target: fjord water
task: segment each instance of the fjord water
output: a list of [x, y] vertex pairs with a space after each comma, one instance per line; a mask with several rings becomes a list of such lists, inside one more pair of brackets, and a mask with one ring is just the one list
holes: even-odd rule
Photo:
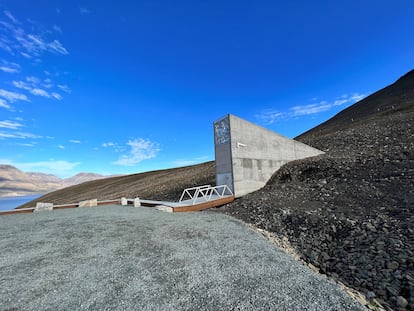
[[11, 210], [25, 203], [35, 199], [41, 196], [43, 194], [36, 194], [32, 195], [19, 196], [9, 197], [0, 197], [0, 211]]

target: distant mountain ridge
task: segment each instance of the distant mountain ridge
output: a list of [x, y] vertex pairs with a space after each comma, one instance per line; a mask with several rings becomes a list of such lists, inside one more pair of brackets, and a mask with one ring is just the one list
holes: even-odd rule
[[24, 172], [11, 165], [0, 165], [0, 197], [11, 196], [26, 195], [38, 193], [46, 193], [88, 181], [111, 177], [113, 176], [106, 176], [94, 173], [80, 173], [74, 176], [68, 178], [62, 179], [52, 174], [48, 174], [37, 172]]

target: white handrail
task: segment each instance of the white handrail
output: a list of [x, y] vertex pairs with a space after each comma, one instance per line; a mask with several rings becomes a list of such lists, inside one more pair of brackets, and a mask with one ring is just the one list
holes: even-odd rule
[[184, 190], [180, 198], [179, 202], [182, 202], [185, 197], [187, 196], [190, 198], [187, 200], [192, 200], [192, 206], [196, 203], [199, 198], [206, 200], [204, 201], [208, 201], [212, 200], [213, 195], [217, 195], [220, 198], [224, 197], [227, 192], [227, 195], [233, 195], [233, 193], [230, 188], [226, 185], [221, 185], [213, 187], [210, 185], [202, 185], [204, 186], [193, 187], [184, 189]]

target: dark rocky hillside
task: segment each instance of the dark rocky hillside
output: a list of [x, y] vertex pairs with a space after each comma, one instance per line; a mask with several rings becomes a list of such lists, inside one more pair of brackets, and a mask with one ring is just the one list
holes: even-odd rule
[[[414, 71], [411, 71], [393, 84], [375, 93], [341, 112], [321, 125], [297, 137], [300, 141], [327, 152], [322, 156], [296, 161], [287, 164], [277, 171], [265, 187], [215, 211], [229, 214], [270, 232], [283, 244], [290, 247], [307, 263], [321, 272], [363, 293], [372, 304], [379, 303], [389, 310], [414, 310], [414, 98]], [[177, 200], [183, 188], [205, 184], [214, 184], [214, 161], [198, 165], [176, 169], [151, 172], [89, 182], [57, 191], [37, 199], [44, 202], [69, 203], [93, 198], [108, 199], [139, 196], [146, 199]], [[22, 207], [34, 206], [32, 202]]]
[[173, 169], [155, 171], [103, 179], [91, 181], [52, 192], [26, 204], [19, 207], [20, 208], [36, 206], [36, 202], [45, 202], [57, 204], [74, 203], [84, 200], [97, 198], [98, 200], [113, 199], [118, 199], [122, 197], [132, 198], [139, 197], [144, 199], [163, 200], [178, 201], [183, 189], [199, 185], [210, 184], [215, 184], [214, 161], [201, 164]]
[[414, 97], [414, 70], [396, 82], [348, 108], [321, 125], [299, 136], [298, 140], [325, 151], [325, 155], [289, 163], [277, 171], [265, 187], [236, 201], [220, 210], [273, 233], [280, 239], [288, 242], [302, 259], [324, 273], [365, 294], [368, 300], [375, 300], [390, 310], [414, 310]]

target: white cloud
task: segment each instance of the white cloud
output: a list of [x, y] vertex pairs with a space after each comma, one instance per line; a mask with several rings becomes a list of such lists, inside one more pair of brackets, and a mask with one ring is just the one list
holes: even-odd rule
[[54, 31], [55, 31], [60, 34], [62, 33], [62, 29], [58, 26], [57, 25], [53, 25], [53, 27], [52, 27]]
[[273, 109], [266, 109], [261, 112], [261, 113], [256, 115], [256, 118], [260, 120], [262, 122], [266, 124], [271, 124], [279, 120], [286, 118], [286, 114], [285, 112], [281, 112], [277, 110]]
[[10, 110], [11, 108], [11, 107], [5, 100], [1, 99], [0, 100], [0, 107], [3, 108]]
[[36, 96], [40, 96], [50, 98], [51, 96], [48, 92], [42, 89], [36, 88], [34, 88], [29, 92]]
[[66, 85], [62, 85], [61, 84], [57, 85], [58, 88], [63, 91], [67, 93], [71, 93], [71, 92], [70, 88]]
[[305, 115], [316, 114], [321, 112], [326, 111], [332, 108], [333, 104], [330, 104], [324, 101], [323, 101], [319, 103], [305, 105], [299, 106], [295, 106], [291, 108], [290, 109], [290, 113], [293, 117]]
[[114, 150], [115, 152], [120, 153], [125, 152], [129, 146], [119, 145], [118, 143], [110, 142], [105, 142], [104, 144], [103, 142], [101, 146], [105, 148], [110, 148]]
[[0, 66], [0, 70], [7, 73], [15, 73], [20, 72], [15, 68], [8, 67], [3, 65], [4, 66]]
[[57, 25], [53, 26], [53, 31], [47, 30], [41, 25], [31, 22], [31, 24], [28, 28], [30, 32], [29, 34], [23, 29], [24, 25], [17, 20], [10, 12], [6, 11], [4, 13], [8, 16], [12, 23], [0, 21], [0, 23], [3, 27], [3, 34], [0, 38], [0, 47], [13, 55], [19, 53], [27, 58], [37, 57], [46, 52], [64, 55], [68, 55], [69, 53], [65, 47], [56, 39], [52, 38], [47, 38], [51, 35], [58, 33], [60, 29]]
[[14, 102], [20, 100], [25, 101], [29, 101], [29, 100], [26, 95], [20, 93], [12, 92], [2, 89], [0, 89], [0, 97], [2, 97], [10, 102]]
[[9, 62], [5, 60], [2, 60], [2, 64], [0, 66], [0, 70], [6, 73], [18, 73], [20, 70], [20, 65], [16, 63], [12, 62]]
[[284, 119], [288, 119], [302, 116], [318, 114], [318, 113], [330, 110], [334, 107], [339, 106], [352, 104], [364, 98], [367, 95], [356, 93], [350, 95], [346, 94], [335, 100], [331, 102], [323, 101], [318, 102], [305, 105], [298, 105], [290, 108], [286, 111], [281, 111], [273, 109], [267, 109], [256, 115], [256, 118], [260, 120], [266, 124], [271, 124], [277, 121]]
[[22, 124], [17, 122], [8, 120], [3, 120], [5, 121], [0, 121], [0, 128], [15, 129], [17, 129], [23, 126]]
[[15, 145], [27, 147], [33, 147], [37, 144], [34, 142], [30, 143], [16, 143]]
[[63, 99], [61, 98], [63, 97], [59, 94], [55, 92], [51, 93], [51, 96], [56, 99], [59, 100]]
[[40, 79], [36, 77], [32, 76], [28, 76], [27, 78], [26, 76], [26, 80], [31, 83], [35, 85], [39, 84], [40, 83]]
[[29, 48], [29, 50], [33, 49], [40, 50], [46, 50], [47, 45], [41, 37], [37, 35], [32, 34], [28, 34], [27, 37], [30, 41], [29, 41], [25, 39], [24, 40]]
[[193, 159], [178, 159], [174, 161], [173, 162], [174, 165], [179, 166], [187, 166], [204, 162], [210, 159], [209, 158], [208, 156], [203, 156], [201, 157], [197, 157]]
[[72, 139], [68, 141], [71, 143], [78, 144], [79, 144], [82, 142], [79, 140]]
[[65, 146], [63, 145], [58, 145], [58, 148], [61, 149], [65, 149]]
[[68, 52], [58, 40], [54, 40], [48, 44], [48, 46], [49, 50], [54, 51], [57, 53], [64, 55], [68, 55], [69, 54]]
[[23, 81], [13, 81], [12, 84], [17, 88], [23, 89], [29, 92], [33, 95], [38, 96], [49, 98], [54, 98], [58, 100], [62, 99], [61, 95], [55, 92], [50, 93], [45, 90], [38, 87], [38, 85], [40, 82], [39, 78], [33, 77], [28, 77], [25, 79], [31, 83], [31, 84], [27, 83]]
[[79, 8], [80, 10], [81, 15], [83, 15], [90, 14], [91, 12], [90, 10], [85, 7], [81, 7]]
[[0, 38], [0, 48], [1, 48], [10, 54], [14, 55], [13, 54], [13, 49], [11, 47], [12, 42], [11, 42], [6, 38], [2, 37], [4, 38]]
[[3, 12], [13, 23], [17, 24], [21, 24], [12, 14], [12, 13], [6, 10]]
[[159, 145], [154, 142], [140, 138], [132, 140], [128, 141], [127, 145], [131, 148], [128, 154], [124, 155], [121, 155], [117, 161], [113, 162], [113, 164], [127, 166], [133, 166], [142, 161], [148, 159], [154, 158], [159, 151]]
[[31, 89], [29, 85], [26, 83], [22, 81], [12, 81], [13, 86], [15, 86], [15, 87], [20, 89], [29, 90]]
[[365, 94], [361, 94], [355, 93], [353, 94], [349, 97], [349, 99], [350, 101], [355, 103], [356, 102], [357, 102], [365, 98], [366, 96]]
[[102, 147], [106, 148], [109, 147], [113, 147], [116, 145], [112, 142], [105, 142], [107, 143], [103, 143], [102, 146]]
[[22, 132], [0, 132], [0, 139], [16, 138], [19, 139], [37, 139], [43, 137], [41, 136], [30, 133]]

